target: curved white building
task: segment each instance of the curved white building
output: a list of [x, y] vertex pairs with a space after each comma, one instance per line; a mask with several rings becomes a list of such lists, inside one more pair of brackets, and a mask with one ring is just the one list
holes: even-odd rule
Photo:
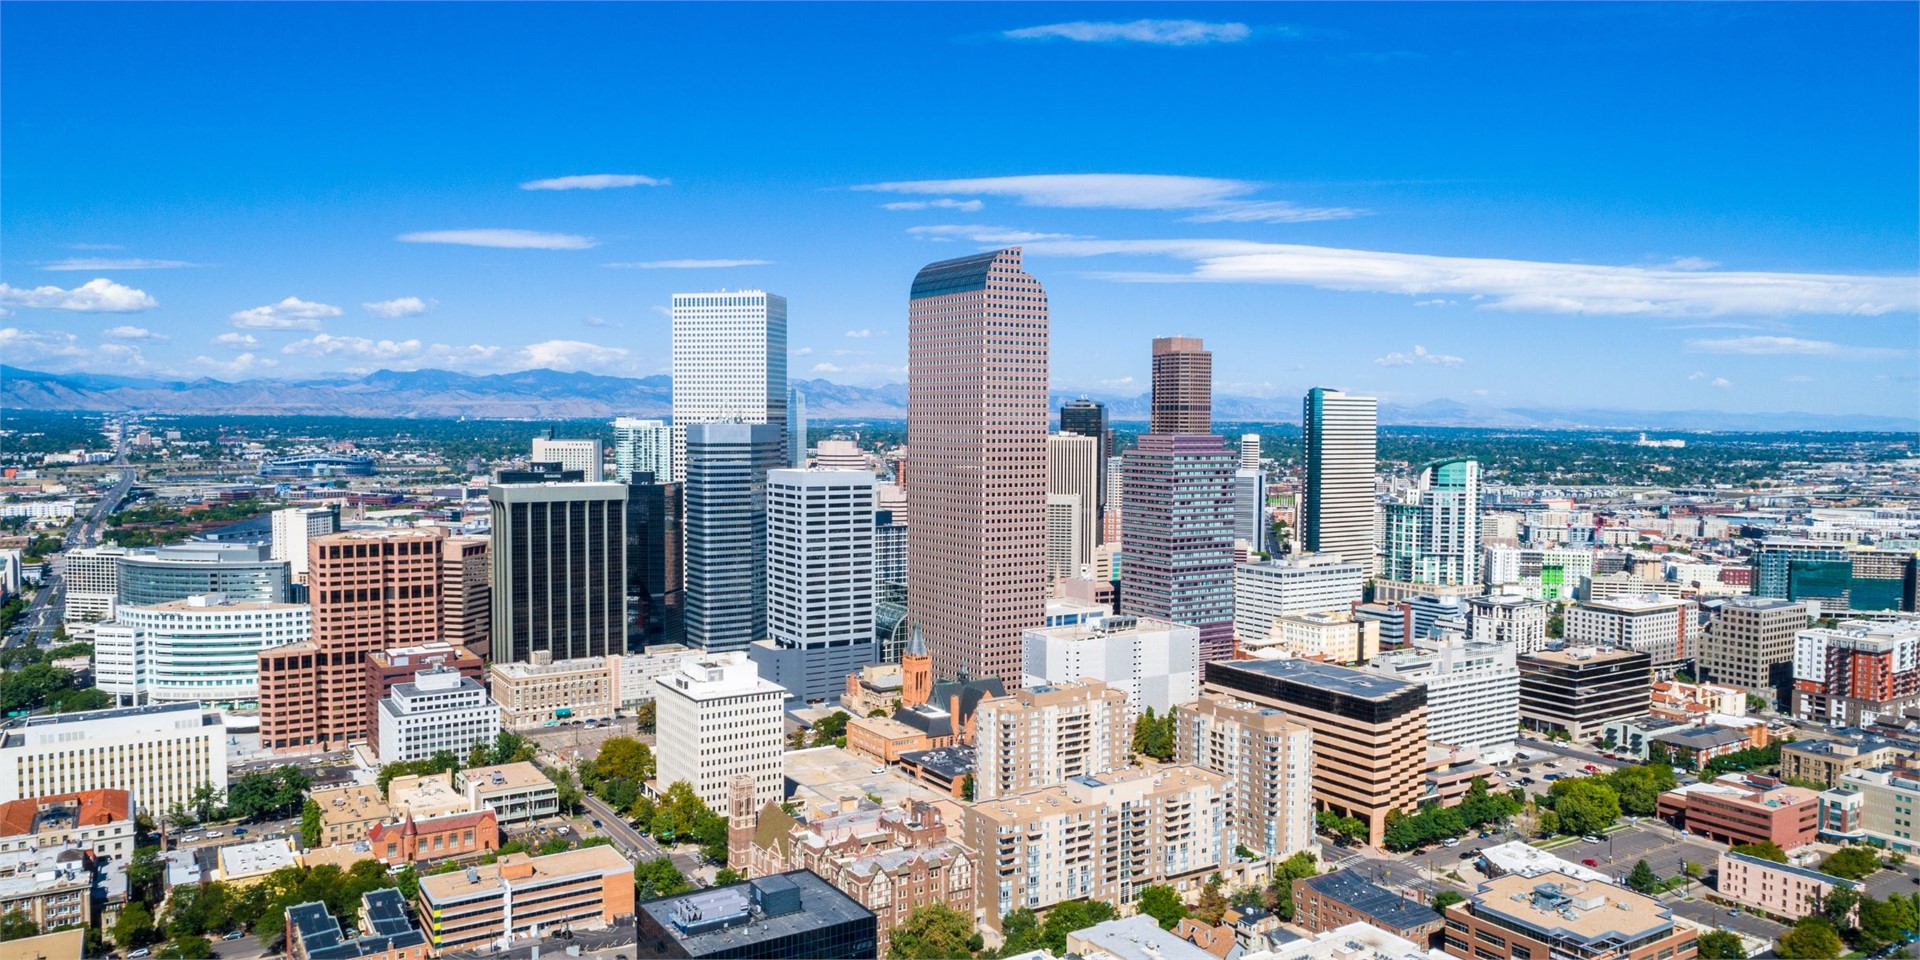
[[195, 702], [211, 706], [252, 707], [258, 699], [258, 654], [262, 651], [311, 638], [311, 613], [308, 605], [228, 600], [224, 594], [208, 594], [147, 606], [120, 606], [113, 621], [97, 625], [95, 639], [96, 687], [130, 705]]

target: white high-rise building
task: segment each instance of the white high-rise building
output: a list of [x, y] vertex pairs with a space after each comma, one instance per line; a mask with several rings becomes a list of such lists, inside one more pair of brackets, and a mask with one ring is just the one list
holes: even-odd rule
[[1048, 494], [1046, 510], [1046, 571], [1049, 582], [1077, 577], [1090, 559], [1083, 551], [1083, 514], [1081, 498], [1075, 494]]
[[394, 684], [388, 696], [378, 701], [378, 757], [382, 764], [426, 759], [443, 750], [464, 759], [477, 743], [493, 744], [501, 729], [501, 710], [480, 682], [453, 668], [442, 665], [415, 674], [413, 681]]
[[784, 723], [782, 706], [788, 691], [760, 676], [753, 662], [743, 653], [717, 653], [687, 658], [678, 669], [657, 679], [656, 779], [663, 792], [677, 782], [687, 782], [711, 809], [727, 809], [728, 786], [742, 774], [753, 778], [755, 808], [784, 798]]
[[1094, 546], [1099, 540], [1102, 442], [1099, 438], [1066, 433], [1050, 435], [1047, 439], [1048, 493], [1052, 495], [1070, 495], [1078, 497], [1079, 520], [1075, 530], [1068, 577], [1078, 576], [1082, 567], [1091, 561]]
[[305, 584], [308, 565], [308, 543], [311, 538], [339, 532], [339, 510], [334, 507], [295, 507], [274, 511], [271, 515], [271, 538], [270, 559], [288, 561], [293, 582]]
[[[787, 302], [784, 297], [757, 290], [673, 294], [672, 301], [673, 353], [673, 405], [674, 483], [686, 480], [685, 431], [690, 424], [726, 421], [775, 425], [785, 437], [788, 416], [787, 335]], [[780, 459], [786, 460], [790, 452], [783, 441]]]
[[1510, 750], [1516, 741], [1519, 721], [1519, 672], [1516, 648], [1509, 644], [1471, 641], [1456, 633], [1440, 637], [1414, 639], [1410, 648], [1386, 652], [1375, 658], [1367, 669], [1384, 676], [1426, 687], [1428, 740], [1435, 743], [1493, 751]]
[[1378, 574], [1381, 579], [1413, 584], [1452, 586], [1481, 584], [1481, 559], [1479, 463], [1472, 458], [1455, 458], [1427, 464], [1421, 472], [1417, 491], [1411, 500], [1386, 505], [1382, 549], [1385, 560]]
[[844, 693], [847, 676], [876, 661], [878, 654], [875, 629], [875, 476], [867, 471], [776, 469], [767, 474], [766, 496], [767, 638], [748, 648], [762, 676], [807, 701], [827, 700]]
[[643, 472], [652, 474], [656, 483], [665, 483], [672, 472], [673, 458], [672, 432], [669, 426], [662, 420], [621, 417], [613, 420], [615, 480], [624, 483], [631, 482], [634, 474]]
[[1240, 470], [1259, 472], [1261, 467], [1262, 451], [1262, 439], [1259, 433], [1244, 433], [1240, 439]]
[[1029, 629], [1024, 633], [1024, 684], [1029, 688], [1094, 679], [1127, 695], [1130, 716], [1138, 716], [1149, 707], [1164, 716], [1173, 706], [1194, 702], [1200, 694], [1199, 636], [1197, 627], [1123, 615], [1094, 618], [1070, 625]]
[[114, 620], [95, 627], [95, 686], [126, 704], [188, 702], [250, 710], [258, 701], [258, 655], [261, 651], [312, 638], [310, 605], [243, 601], [231, 602], [218, 593], [148, 606], [119, 606]]
[[1515, 594], [1500, 594], [1466, 599], [1470, 638], [1477, 642], [1502, 643], [1513, 647], [1519, 654], [1531, 654], [1545, 649], [1547, 644], [1546, 628], [1550, 618], [1547, 602]]
[[0, 745], [0, 802], [98, 789], [129, 790], [135, 807], [158, 819], [176, 804], [187, 806], [195, 790], [205, 784], [223, 792], [227, 785], [227, 737], [222, 714], [187, 702], [134, 708], [110, 709], [24, 718], [11, 723]]
[[1304, 485], [1299, 519], [1306, 551], [1328, 553], [1363, 564], [1366, 575], [1373, 573], [1376, 502], [1377, 398], [1356, 396], [1324, 388], [1312, 388], [1303, 403]]
[[1104, 502], [1108, 505], [1103, 512], [1100, 539], [1102, 544], [1120, 544], [1123, 524], [1123, 511], [1121, 507], [1123, 496], [1123, 478], [1124, 456], [1107, 457], [1104, 475], [1106, 484]]
[[1365, 576], [1363, 564], [1330, 555], [1303, 554], [1259, 563], [1236, 564], [1234, 568], [1234, 633], [1241, 642], [1264, 642], [1270, 637], [1277, 617], [1302, 613], [1350, 610], [1353, 603], [1362, 599]]
[[586, 482], [600, 482], [604, 480], [602, 451], [600, 441], [592, 439], [557, 439], [550, 436], [535, 436], [532, 442], [531, 459], [536, 462], [558, 462], [563, 470], [580, 470]]
[[62, 561], [62, 579], [65, 586], [63, 619], [68, 625], [109, 620], [114, 616], [118, 592], [119, 562], [129, 552], [116, 544], [74, 548], [65, 552]]
[[1565, 611], [1565, 639], [1569, 646], [1623, 647], [1651, 655], [1655, 680], [1670, 679], [1683, 663], [1693, 660], [1701, 627], [1698, 621], [1698, 605], [1693, 601], [1649, 594], [1578, 603]]
[[1265, 493], [1262, 475], [1258, 470], [1241, 469], [1236, 471], [1234, 483], [1235, 538], [1246, 542], [1250, 550], [1257, 553], [1268, 553], [1269, 526], [1265, 505]]

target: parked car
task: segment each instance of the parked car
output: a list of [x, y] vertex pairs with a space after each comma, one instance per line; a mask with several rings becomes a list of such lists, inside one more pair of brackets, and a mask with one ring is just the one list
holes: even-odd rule
[[1557, 781], [1564, 778], [1564, 775], [1557, 773], [1546, 774], [1544, 779], [1548, 781]]
[[1603, 842], [1601, 837], [1590, 835], [1586, 835], [1581, 838], [1583, 842], [1592, 843], [1598, 843]]
[[1739, 908], [1733, 908], [1728, 911], [1728, 916], [1733, 917], [1741, 916], [1742, 912]]
[[1586, 866], [1592, 868], [1597, 868], [1599, 865], [1596, 859], [1592, 858], [1586, 858], [1581, 862]]
[[233, 941], [238, 940], [244, 937], [245, 933], [239, 930], [234, 930], [222, 936], [222, 941]]
[[1461, 853], [1458, 859], [1465, 860], [1471, 860], [1479, 855], [1476, 851], [1469, 850]]
[[237, 836], [243, 836], [247, 835], [248, 831], [246, 828], [236, 828], [232, 831], [232, 835]]
[[1600, 771], [1597, 765], [1589, 763], [1589, 764], [1584, 765], [1583, 769], [1591, 773]]
[[1492, 832], [1483, 830], [1479, 832], [1478, 837], [1482, 839], [1487, 839], [1493, 836]]
[[1458, 846], [1460, 842], [1458, 838], [1450, 838], [1443, 839], [1443, 845], [1447, 847], [1454, 847]]
[[127, 954], [128, 960], [137, 960], [151, 955], [151, 950], [148, 948], [140, 948]]

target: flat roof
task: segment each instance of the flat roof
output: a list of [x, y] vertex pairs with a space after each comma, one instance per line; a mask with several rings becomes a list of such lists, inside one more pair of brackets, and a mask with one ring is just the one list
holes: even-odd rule
[[1088, 928], [1072, 932], [1071, 937], [1094, 945], [1119, 960], [1219, 960], [1214, 955], [1162, 928], [1154, 917], [1143, 913], [1129, 917], [1105, 921]]
[[509, 886], [523, 886], [557, 878], [596, 874], [603, 877], [632, 872], [634, 866], [610, 846], [601, 845], [534, 857], [513, 853], [497, 862], [419, 878], [421, 894], [431, 901], [445, 902], [480, 895], [496, 893], [502, 890], [502, 867], [509, 864], [523, 864], [533, 867], [531, 876], [509, 880]]
[[[1608, 663], [1617, 660], [1638, 657], [1651, 660], [1648, 654], [1627, 648], [1612, 647], [1578, 646], [1519, 655], [1518, 660], [1523, 663], [1530, 661], [1557, 663], [1573, 665]], [[1584, 651], [1583, 655], [1575, 656], [1574, 651]]]
[[1268, 676], [1314, 687], [1324, 688], [1343, 695], [1364, 699], [1383, 699], [1399, 695], [1418, 688], [1416, 684], [1390, 679], [1373, 673], [1300, 658], [1272, 660], [1247, 660], [1215, 661], [1207, 665], [1209, 670], [1223, 669]]
[[1784, 873], [1835, 886], [1853, 889], [1859, 888], [1860, 884], [1851, 880], [1831, 875], [1812, 869], [1778, 862], [1731, 851], [1722, 852], [1721, 857], [1772, 871]]
[[[828, 927], [865, 920], [878, 925], [874, 914], [811, 871], [799, 870], [647, 901], [636, 905], [691, 956], [735, 955], [746, 956], [757, 946]], [[768, 909], [754, 910], [755, 905], [765, 905]]]
[[1684, 729], [1667, 731], [1656, 734], [1652, 739], [1660, 742], [1681, 744], [1693, 748], [1707, 748], [1748, 741], [1749, 737], [1744, 732], [1723, 727], [1710, 726], [1706, 727], [1688, 727]]
[[1620, 945], [1673, 927], [1672, 913], [1657, 900], [1609, 883], [1586, 881], [1560, 873], [1550, 872], [1531, 877], [1516, 873], [1484, 882], [1469, 900], [1474, 913], [1495, 916], [1528, 930], [1544, 933], [1547, 939], [1571, 939], [1591, 948]]
[[1382, 927], [1395, 930], [1413, 929], [1442, 922], [1441, 916], [1425, 904], [1410, 900], [1372, 882], [1354, 868], [1309, 878], [1302, 881], [1316, 892], [1376, 921]]
[[469, 787], [477, 787], [482, 794], [499, 790], [553, 785], [552, 781], [531, 762], [523, 761], [506, 764], [471, 768], [460, 772], [460, 776]]

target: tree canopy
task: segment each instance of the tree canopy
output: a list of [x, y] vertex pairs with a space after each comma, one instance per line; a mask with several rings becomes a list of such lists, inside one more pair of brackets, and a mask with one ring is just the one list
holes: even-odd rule
[[975, 930], [971, 917], [942, 903], [932, 903], [913, 910], [902, 924], [891, 930], [888, 957], [892, 960], [952, 960], [969, 957], [982, 946], [982, 938]]

